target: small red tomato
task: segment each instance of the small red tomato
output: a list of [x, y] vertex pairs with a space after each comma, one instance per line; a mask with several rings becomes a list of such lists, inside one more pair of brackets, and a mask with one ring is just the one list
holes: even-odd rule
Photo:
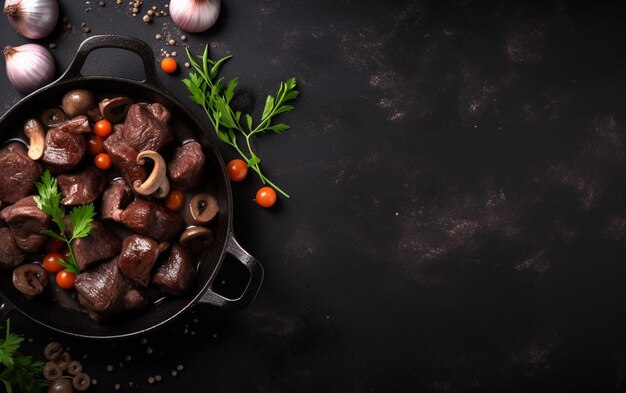
[[49, 238], [44, 245], [45, 250], [48, 251], [60, 251], [63, 247], [66, 244], [63, 241], [55, 238]]
[[63, 259], [63, 255], [55, 250], [44, 255], [42, 262], [44, 269], [51, 273], [55, 273], [59, 272], [65, 268], [58, 263], [59, 259]]
[[111, 134], [112, 130], [112, 125], [108, 120], [104, 119], [102, 119], [95, 123], [94, 127], [93, 128], [93, 134], [102, 138], [106, 138], [107, 137]]
[[109, 155], [105, 153], [101, 153], [96, 155], [94, 159], [94, 163], [96, 167], [102, 170], [106, 170], [110, 168], [112, 164], [112, 163], [111, 159]]
[[96, 155], [104, 152], [104, 141], [102, 137], [92, 134], [90, 134], [88, 140], [87, 148], [90, 153], [91, 154], [95, 156]]
[[234, 182], [238, 182], [243, 180], [246, 178], [248, 171], [248, 167], [244, 160], [238, 159], [234, 159], [227, 163], [227, 170], [230, 180]]
[[174, 211], [178, 211], [182, 209], [184, 205], [185, 198], [184, 194], [180, 191], [176, 190], [171, 190], [169, 194], [165, 197], [165, 205], [167, 209]]
[[74, 285], [75, 280], [76, 278], [76, 274], [68, 272], [67, 270], [64, 270], [57, 273], [56, 278], [56, 282], [58, 286], [64, 289], [71, 289]]
[[277, 197], [276, 193], [274, 189], [266, 186], [259, 189], [256, 194], [256, 202], [261, 206], [267, 208], [272, 206], [275, 204]]
[[165, 57], [161, 62], [161, 67], [163, 71], [169, 74], [170, 74], [174, 73], [177, 69], [177, 64], [175, 60], [174, 59], [170, 57]]

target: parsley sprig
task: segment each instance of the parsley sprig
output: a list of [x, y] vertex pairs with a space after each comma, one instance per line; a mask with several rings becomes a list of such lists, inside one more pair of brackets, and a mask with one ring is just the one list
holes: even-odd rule
[[66, 226], [64, 221], [65, 211], [64, 207], [60, 204], [61, 194], [58, 188], [57, 181], [47, 169], [41, 177], [41, 182], [37, 182], [36, 185], [39, 195], [35, 196], [35, 201], [39, 209], [50, 216], [59, 229], [59, 233], [48, 229], [42, 230], [42, 233], [65, 242], [69, 250], [69, 256], [67, 261], [59, 258], [59, 264], [63, 266], [67, 271], [78, 275], [80, 272], [71, 243], [76, 239], [87, 237], [92, 228], [92, 222], [95, 215], [95, 209], [93, 203], [74, 207], [69, 214], [70, 221], [72, 226], [72, 235], [69, 239], [66, 234]]
[[44, 366], [44, 362], [40, 361], [33, 361], [32, 357], [23, 355], [17, 352], [24, 338], [10, 331], [10, 321], [6, 320], [5, 334], [4, 338], [0, 338], [0, 364], [4, 366], [4, 370], [0, 373], [0, 381], [4, 384], [7, 393], [12, 393], [14, 388], [19, 388], [19, 390], [29, 393], [41, 393], [49, 383], [45, 380], [41, 378]]
[[[204, 109], [216, 132], [218, 137], [221, 141], [234, 148], [252, 170], [256, 172], [263, 184], [269, 184], [288, 199], [289, 195], [279, 188], [262, 173], [260, 167], [261, 159], [252, 148], [251, 138], [255, 135], [270, 131], [281, 133], [287, 130], [291, 127], [284, 123], [273, 124], [274, 117], [282, 113], [292, 111], [294, 107], [287, 103], [298, 97], [299, 93], [296, 89], [296, 81], [293, 77], [281, 83], [276, 95], [267, 97], [261, 118], [255, 126], [253, 117], [249, 114], [234, 110], [230, 105], [238, 83], [238, 78], [234, 78], [225, 87], [223, 83], [224, 77], [218, 77], [219, 70], [223, 63], [233, 56], [227, 56], [217, 61], [211, 60], [208, 56], [208, 46], [206, 46], [202, 56], [197, 56], [200, 62], [196, 61], [187, 48], [186, 49], [189, 61], [197, 73], [190, 73], [187, 79], [182, 80], [191, 94], [190, 99]], [[245, 140], [247, 154], [241, 149], [237, 137], [240, 133]], [[247, 130], [242, 127], [241, 120], [243, 116]]]

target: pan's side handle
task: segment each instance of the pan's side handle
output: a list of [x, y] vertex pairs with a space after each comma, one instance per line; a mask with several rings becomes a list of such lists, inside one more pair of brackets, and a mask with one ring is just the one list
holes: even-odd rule
[[200, 299], [199, 302], [213, 305], [225, 309], [233, 311], [244, 309], [253, 301], [257, 294], [263, 279], [264, 273], [262, 266], [258, 260], [257, 260], [245, 250], [241, 246], [232, 235], [228, 241], [226, 252], [234, 257], [246, 267], [250, 274], [250, 278], [241, 296], [235, 299], [230, 299], [214, 292], [210, 286]]
[[146, 79], [143, 82], [161, 90], [163, 89], [160, 83], [156, 72], [154, 55], [151, 47], [143, 41], [133, 37], [114, 35], [96, 35], [87, 39], [81, 43], [74, 58], [71, 62], [67, 69], [58, 81], [78, 79], [82, 77], [81, 70], [87, 58], [92, 51], [102, 48], [116, 48], [128, 50], [138, 55], [142, 60]]

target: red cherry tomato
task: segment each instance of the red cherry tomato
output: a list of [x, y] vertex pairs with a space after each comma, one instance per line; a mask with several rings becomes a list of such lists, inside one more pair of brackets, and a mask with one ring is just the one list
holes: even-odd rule
[[161, 67], [163, 71], [169, 74], [170, 74], [174, 73], [177, 69], [177, 64], [175, 60], [174, 59], [170, 57], [165, 57], [161, 62]]
[[105, 153], [101, 153], [96, 155], [94, 159], [94, 163], [96, 167], [102, 170], [106, 170], [110, 168], [112, 164], [112, 163], [111, 159], [109, 155]]
[[92, 134], [90, 134], [88, 140], [87, 148], [90, 153], [90, 154], [95, 155], [94, 156], [104, 152], [104, 141], [102, 137]]
[[276, 193], [274, 189], [266, 186], [259, 189], [256, 194], [256, 202], [261, 206], [267, 208], [272, 206], [275, 204], [277, 197]]
[[68, 272], [67, 270], [64, 270], [57, 273], [56, 278], [56, 282], [58, 286], [64, 289], [71, 289], [74, 285], [75, 280], [76, 278], [76, 274]]
[[104, 138], [108, 137], [111, 133], [113, 128], [111, 123], [107, 120], [106, 119], [102, 119], [95, 123], [95, 124], [93, 128], [93, 134], [102, 138]]
[[182, 209], [184, 205], [185, 198], [184, 194], [180, 191], [176, 190], [171, 190], [169, 194], [165, 197], [165, 205], [167, 209], [174, 211], [178, 211]]
[[44, 245], [45, 250], [48, 251], [60, 251], [66, 243], [56, 238], [49, 238]]
[[246, 178], [248, 171], [248, 167], [244, 160], [238, 159], [234, 159], [227, 163], [227, 170], [230, 180], [234, 182], [238, 182], [243, 180]]
[[63, 255], [56, 251], [52, 251], [45, 254], [42, 262], [44, 269], [51, 273], [57, 273], [64, 269], [64, 267], [58, 263], [59, 259], [63, 259]]

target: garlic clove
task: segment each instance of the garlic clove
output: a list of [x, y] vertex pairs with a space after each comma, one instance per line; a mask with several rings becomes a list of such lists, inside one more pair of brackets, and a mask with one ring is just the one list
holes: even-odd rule
[[175, 24], [181, 29], [190, 33], [197, 33], [202, 32], [210, 28], [216, 21], [219, 15], [221, 4], [221, 0], [171, 0], [169, 7], [170, 15]]
[[39, 39], [48, 36], [54, 29], [58, 20], [59, 14], [59, 8], [57, 0], [6, 0], [4, 10], [11, 24], [19, 34], [27, 38], [34, 39]]
[[29, 93], [47, 84], [53, 80], [55, 73], [55, 63], [53, 58], [49, 51], [43, 46], [36, 44], [27, 44], [16, 47], [6, 46], [3, 51], [6, 62], [6, 68], [7, 76], [12, 85], [19, 91], [23, 93]]

